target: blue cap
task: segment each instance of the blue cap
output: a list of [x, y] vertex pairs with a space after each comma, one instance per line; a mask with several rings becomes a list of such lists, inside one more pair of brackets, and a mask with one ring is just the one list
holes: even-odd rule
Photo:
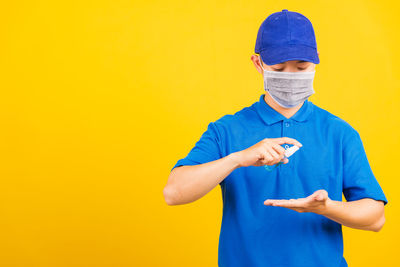
[[261, 25], [258, 32], [255, 48], [255, 53], [259, 53], [263, 62], [268, 65], [272, 65], [284, 62], [290, 60], [304, 60], [318, 64], [319, 62], [315, 35], [313, 27], [310, 21], [303, 15], [297, 12], [288, 11], [287, 9], [284, 9], [280, 12], [276, 12], [268, 16]]

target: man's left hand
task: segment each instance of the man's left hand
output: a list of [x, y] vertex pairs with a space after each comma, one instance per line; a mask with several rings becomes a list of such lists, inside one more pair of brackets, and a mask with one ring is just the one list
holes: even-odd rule
[[327, 190], [321, 189], [316, 191], [312, 194], [306, 198], [290, 199], [268, 199], [264, 201], [264, 205], [271, 206], [276, 206], [285, 207], [294, 210], [298, 212], [313, 212], [321, 215], [325, 213], [329, 204], [331, 200], [328, 196]]

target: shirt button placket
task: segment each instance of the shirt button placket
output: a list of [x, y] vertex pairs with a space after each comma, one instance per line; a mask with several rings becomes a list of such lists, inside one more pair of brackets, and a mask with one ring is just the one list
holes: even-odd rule
[[[282, 121], [282, 137], [286, 137], [291, 136], [287, 133], [289, 133], [292, 126], [291, 122], [287, 120], [283, 120], [285, 121]], [[287, 176], [288, 172], [287, 166], [284, 164], [280, 164], [279, 166], [280, 174], [283, 176]], [[286, 149], [290, 147], [289, 146], [288, 144], [284, 144], [284, 146], [282, 146]]]

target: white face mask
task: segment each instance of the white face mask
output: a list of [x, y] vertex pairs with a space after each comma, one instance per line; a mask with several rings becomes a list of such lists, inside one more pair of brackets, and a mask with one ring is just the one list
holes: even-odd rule
[[287, 72], [269, 71], [264, 69], [261, 65], [264, 71], [263, 75], [264, 77], [264, 88], [279, 105], [286, 108], [290, 108], [298, 105], [304, 101], [315, 92], [313, 88], [313, 81], [315, 74], [315, 70], [310, 72]]

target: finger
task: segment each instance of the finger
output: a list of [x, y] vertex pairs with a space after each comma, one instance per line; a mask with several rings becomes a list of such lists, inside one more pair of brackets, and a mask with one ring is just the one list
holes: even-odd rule
[[281, 146], [275, 143], [272, 143], [271, 146], [281, 157], [282, 158], [284, 157], [285, 149]]
[[279, 157], [279, 162], [281, 162], [285, 164], [289, 161], [286, 159], [284, 154], [285, 150], [283, 147], [277, 144], [272, 144], [272, 149], [278, 153]]
[[281, 201], [277, 201], [272, 204], [273, 206], [277, 206], [289, 208], [302, 208], [304, 207], [304, 203], [300, 201], [296, 200], [283, 200]]
[[314, 193], [314, 199], [318, 201], [323, 201], [327, 199], [328, 195], [326, 190], [322, 189], [323, 190], [318, 190], [315, 192]]
[[264, 204], [267, 205], [271, 205], [275, 202], [279, 200], [277, 199], [268, 199], [264, 201]]
[[308, 196], [307, 199], [312, 201], [316, 200], [316, 199], [318, 195], [318, 191], [315, 191], [315, 192]]
[[302, 147], [302, 144], [300, 142], [293, 138], [285, 137], [282, 137], [278, 138], [272, 138], [272, 139], [275, 143], [280, 145], [283, 144], [291, 144], [296, 145], [300, 147]]
[[321, 201], [322, 200], [322, 196], [318, 193], [315, 194], [314, 193], [312, 199], [317, 201]]
[[273, 158], [268, 151], [262, 151], [261, 154], [260, 162], [264, 165], [271, 165], [271, 163], [273, 159]]
[[264, 203], [272, 205], [274, 205], [288, 201], [290, 200], [287, 199], [266, 199]]
[[271, 147], [267, 147], [267, 150], [273, 158], [273, 163], [278, 163], [281, 159], [282, 157]]

